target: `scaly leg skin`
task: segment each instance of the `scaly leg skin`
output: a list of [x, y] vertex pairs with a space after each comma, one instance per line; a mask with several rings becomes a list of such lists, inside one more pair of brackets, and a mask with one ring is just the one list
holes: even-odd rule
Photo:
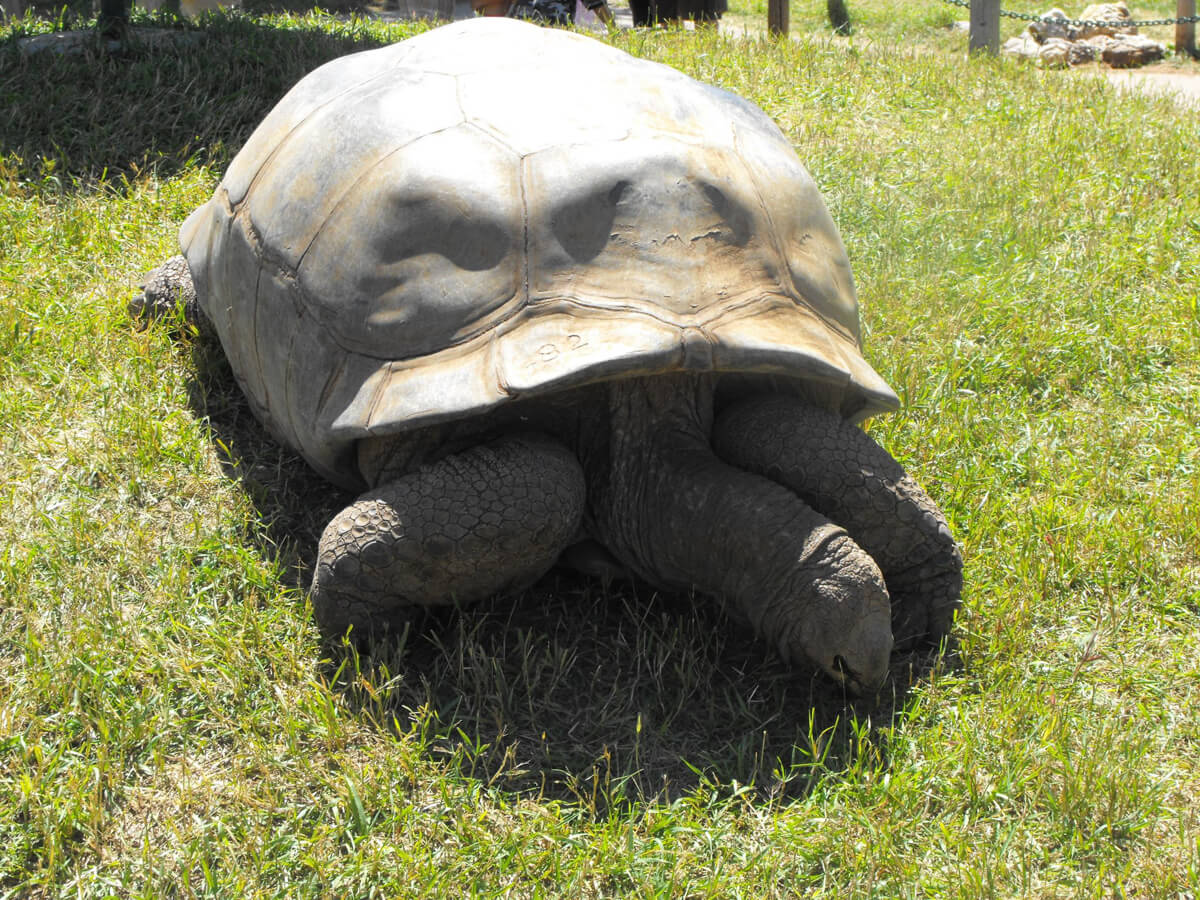
[[528, 586], [547, 571], [577, 532], [585, 503], [585, 483], [579, 463], [567, 448], [543, 436], [511, 435], [441, 459], [362, 495], [327, 526], [320, 542], [317, 567], [311, 591], [316, 621], [324, 634], [335, 638], [350, 628], [361, 635], [397, 629], [418, 609], [468, 603]]
[[128, 311], [132, 317], [141, 321], [153, 321], [171, 316], [182, 303], [184, 319], [195, 326], [201, 324], [202, 318], [197, 301], [197, 296], [188, 264], [184, 256], [178, 254], [146, 274], [141, 285], [141, 293], [135, 295], [128, 305]]
[[733, 464], [758, 473], [784, 486], [842, 527], [880, 565], [893, 605], [893, 631], [899, 648], [907, 649], [922, 643], [936, 645], [951, 629], [962, 586], [962, 558], [943, 515], [932, 500], [887, 452], [860, 430], [833, 414], [782, 395], [752, 398], [723, 411], [714, 428], [713, 443], [718, 455]]
[[[651, 492], [661, 530], [643, 550], [659, 577], [679, 587], [693, 587], [726, 601], [734, 614], [746, 620], [757, 635], [772, 644], [787, 662], [814, 664], [857, 694], [871, 694], [887, 677], [893, 643], [888, 596], [881, 573], [872, 559], [841, 529], [785, 489], [761, 477], [724, 465], [705, 448], [692, 451], [678, 446], [663, 455], [664, 468]], [[696, 531], [686, 525], [706, 521], [712, 530]]]

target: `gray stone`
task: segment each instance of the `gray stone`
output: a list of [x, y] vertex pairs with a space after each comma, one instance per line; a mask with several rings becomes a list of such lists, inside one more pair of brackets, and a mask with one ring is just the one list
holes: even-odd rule
[[1001, 55], [1016, 58], [1034, 60], [1038, 58], [1042, 46], [1031, 34], [1025, 32], [1009, 39], [1001, 47]]
[[1078, 40], [1077, 43], [1088, 46], [1092, 48], [1095, 56], [1099, 56], [1103, 49], [1116, 39], [1110, 35], [1100, 34], [1091, 36], [1087, 38]]
[[1069, 57], [1072, 45], [1070, 41], [1059, 38], [1050, 38], [1040, 45], [1037, 56], [1039, 63], [1044, 66], [1054, 68], [1068, 67]]
[[1085, 41], [1074, 41], [1069, 45], [1069, 49], [1067, 55], [1067, 63], [1071, 66], [1076, 66], [1085, 64], [1094, 61], [1098, 56], [1100, 51], [1097, 47], [1090, 43]]
[[[1079, 17], [1080, 21], [1113, 22], [1127, 22], [1132, 21], [1130, 11], [1124, 2], [1112, 3], [1093, 4], [1085, 8]], [[1136, 34], [1136, 27], [1129, 25], [1099, 25], [1081, 27], [1076, 35], [1077, 39], [1083, 40], [1098, 35]]]
[[1030, 23], [1027, 29], [1028, 33], [1041, 44], [1050, 39], [1058, 39], [1071, 40], [1073, 36], [1073, 30], [1069, 25], [1061, 24], [1058, 20], [1065, 20], [1069, 18], [1064, 11], [1058, 8], [1054, 8], [1042, 14], [1042, 20], [1056, 20], [1054, 21], [1037, 21]]
[[1140, 66], [1163, 58], [1166, 50], [1165, 45], [1139, 34], [1119, 34], [1101, 50], [1101, 58], [1114, 68], [1128, 68]]
[[[1003, 55], [1031, 60], [1045, 67], [1079, 66], [1100, 58], [1116, 69], [1142, 65], [1165, 55], [1165, 45], [1136, 34], [1136, 27], [1118, 24], [1132, 21], [1128, 8], [1122, 3], [1089, 5], [1080, 16], [1080, 20], [1119, 23], [1108, 25], [1073, 27], [1056, 23], [1034, 22], [1019, 36], [1008, 40], [1000, 50]], [[1042, 15], [1045, 19], [1068, 19], [1063, 10], [1055, 8]]]

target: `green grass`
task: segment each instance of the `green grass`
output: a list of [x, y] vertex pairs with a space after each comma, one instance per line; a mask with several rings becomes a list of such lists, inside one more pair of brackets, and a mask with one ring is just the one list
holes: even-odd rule
[[753, 98], [785, 129], [825, 193], [845, 238], [860, 289], [869, 358], [904, 399], [904, 409], [870, 427], [941, 503], [965, 549], [966, 585], [956, 658], [930, 671], [898, 672], [894, 697], [876, 706], [848, 703], [817, 678], [787, 670], [703, 602], [552, 576], [522, 597], [439, 619], [401, 643], [362, 654], [320, 643], [302, 590], [321, 526], [342, 499], [259, 432], [212, 348], [130, 325], [123, 308], [139, 274], [173, 252], [175, 228], [208, 195], [247, 132], [298, 75], [334, 55], [404, 37], [415, 30], [316, 17], [210, 20], [204, 46], [110, 57], [20, 59], [0, 45], [0, 759], [0, 895], [129, 896], [1194, 897], [1200, 890], [1200, 297], [1200, 128], [1169, 102], [1114, 94], [1102, 81], [962, 55], [963, 41], [940, 30], [942, 3], [905, 3], [905, 26], [928, 53], [889, 53], [897, 33], [863, 5], [856, 37], [834, 43], [818, 27], [824, 4], [804, 4], [812, 24], [784, 44], [675, 33], [620, 35], [616, 43]]

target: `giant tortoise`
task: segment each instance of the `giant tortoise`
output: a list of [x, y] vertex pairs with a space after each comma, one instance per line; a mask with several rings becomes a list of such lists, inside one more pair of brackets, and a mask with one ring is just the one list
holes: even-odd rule
[[894, 645], [936, 644], [949, 631], [961, 588], [961, 557], [940, 511], [914, 481], [854, 423], [898, 405], [893, 391], [862, 357], [856, 296], [844, 246], [817, 189], [779, 129], [751, 102], [583, 36], [501, 18], [446, 25], [404, 42], [334, 60], [298, 82], [251, 135], [214, 194], [180, 229], [181, 254], [151, 273], [135, 306], [149, 315], [187, 297], [217, 335], [239, 382], [261, 422], [328, 479], [362, 494], [323, 531], [311, 594], [317, 620], [325, 634], [393, 628], [421, 608], [469, 602], [529, 585], [564, 555], [638, 576], [656, 586], [715, 597], [790, 661], [814, 664], [856, 692], [882, 683]]

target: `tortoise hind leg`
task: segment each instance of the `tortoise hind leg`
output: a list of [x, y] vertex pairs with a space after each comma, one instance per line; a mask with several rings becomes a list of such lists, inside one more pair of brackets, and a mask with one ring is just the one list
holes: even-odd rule
[[153, 321], [171, 316], [182, 304], [182, 313], [187, 322], [194, 325], [201, 325], [203, 317], [197, 301], [197, 295], [188, 263], [184, 255], [176, 255], [144, 275], [140, 286], [141, 292], [135, 295], [128, 304], [128, 313], [135, 319], [142, 321]]
[[713, 443], [717, 453], [731, 463], [767, 477], [788, 488], [843, 528], [879, 564], [892, 600], [894, 636], [899, 649], [916, 644], [937, 644], [949, 631], [959, 604], [962, 581], [962, 558], [941, 511], [904, 469], [864, 432], [831, 413], [782, 395], [750, 398], [723, 411], [713, 429]]
[[397, 628], [417, 609], [475, 602], [495, 594], [519, 590], [547, 572], [578, 530], [585, 499], [584, 477], [579, 462], [564, 446], [539, 435], [512, 435], [445, 457], [362, 495], [325, 527], [311, 593], [317, 623], [326, 636], [341, 635], [349, 628], [368, 633]]

